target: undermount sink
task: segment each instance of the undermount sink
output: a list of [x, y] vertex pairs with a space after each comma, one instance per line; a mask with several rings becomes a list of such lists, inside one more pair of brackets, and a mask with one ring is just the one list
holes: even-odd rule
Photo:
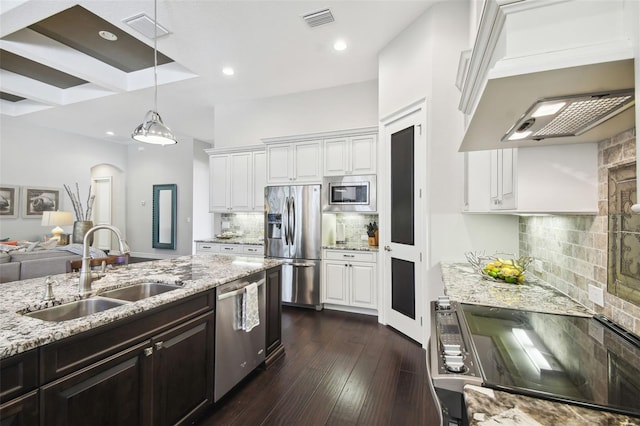
[[80, 300], [49, 308], [27, 313], [24, 315], [47, 321], [64, 321], [83, 317], [95, 313], [102, 312], [109, 309], [124, 305], [127, 302], [96, 297]]
[[140, 283], [129, 286], [103, 292], [98, 295], [99, 296], [122, 300], [130, 301], [133, 302], [160, 294], [181, 288], [181, 287], [169, 284], [150, 282], [146, 283]]

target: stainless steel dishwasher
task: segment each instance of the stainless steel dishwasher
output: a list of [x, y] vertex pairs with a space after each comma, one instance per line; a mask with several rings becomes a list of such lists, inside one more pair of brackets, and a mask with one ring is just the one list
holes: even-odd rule
[[[215, 349], [215, 370], [214, 401], [217, 401], [259, 365], [265, 360], [266, 326], [265, 271], [217, 287]], [[242, 299], [245, 293], [245, 287], [254, 282], [258, 284], [259, 325], [255, 327], [248, 332], [242, 329], [240, 324], [242, 312]]]

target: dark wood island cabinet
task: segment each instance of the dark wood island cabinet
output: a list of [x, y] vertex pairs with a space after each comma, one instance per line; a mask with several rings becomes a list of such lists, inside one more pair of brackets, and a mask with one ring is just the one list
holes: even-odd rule
[[[0, 426], [63, 425], [161, 425], [188, 424], [214, 404], [216, 285], [200, 291], [161, 303], [151, 303], [149, 308], [138, 310], [133, 314], [119, 316], [116, 320], [101, 322], [68, 336], [0, 360]], [[281, 267], [267, 266], [262, 271], [266, 280], [265, 345], [267, 366], [285, 353], [281, 339]]]

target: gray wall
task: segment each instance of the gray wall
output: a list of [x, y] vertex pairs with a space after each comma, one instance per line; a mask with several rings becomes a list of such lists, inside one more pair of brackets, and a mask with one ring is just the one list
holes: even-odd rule
[[[103, 164], [110, 164], [121, 170], [127, 170], [127, 150], [125, 146], [82, 137], [73, 134], [50, 130], [30, 125], [26, 126], [22, 124], [20, 119], [1, 116], [0, 121], [0, 184], [7, 185], [29, 186], [58, 188], [62, 191], [60, 210], [73, 210], [70, 200], [63, 188], [63, 184], [72, 185], [79, 184], [81, 196], [86, 198], [91, 182], [91, 168]], [[50, 235], [51, 228], [41, 227], [39, 219], [24, 219], [20, 214], [17, 219], [0, 219], [0, 237], [34, 241], [41, 240], [45, 234]], [[63, 227], [68, 234], [72, 231], [72, 226]]]
[[[128, 232], [127, 236], [133, 255], [157, 258], [172, 257], [176, 255], [186, 255], [192, 253], [193, 181], [193, 167], [194, 145], [192, 140], [181, 139], [177, 145], [161, 146], [134, 144], [128, 146], [129, 167], [127, 181], [127, 216]], [[160, 249], [152, 249], [152, 211], [153, 189], [154, 184], [177, 184], [177, 241], [176, 250]]]

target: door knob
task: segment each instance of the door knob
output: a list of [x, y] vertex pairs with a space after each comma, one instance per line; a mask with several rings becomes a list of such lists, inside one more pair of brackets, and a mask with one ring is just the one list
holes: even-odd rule
[[392, 251], [390, 247], [387, 245], [385, 245], [384, 248], [385, 251]]

